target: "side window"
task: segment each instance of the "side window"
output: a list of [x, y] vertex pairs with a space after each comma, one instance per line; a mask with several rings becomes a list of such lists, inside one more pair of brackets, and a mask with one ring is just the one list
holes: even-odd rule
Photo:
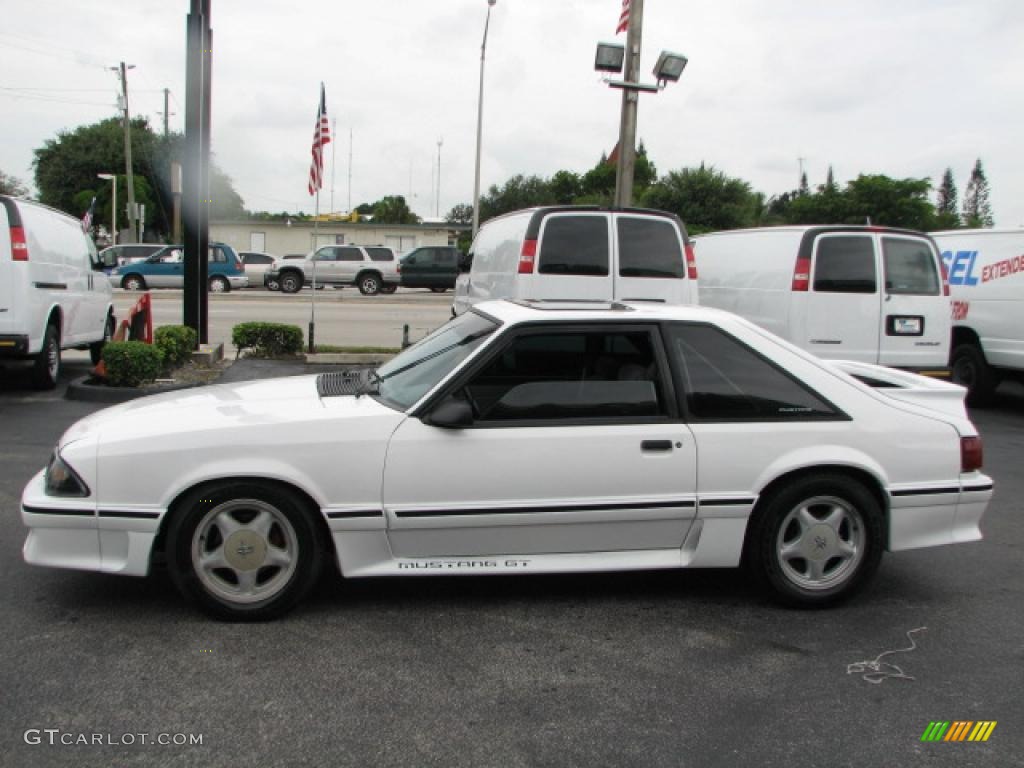
[[161, 253], [158, 259], [158, 263], [168, 263], [166, 264], [181, 263], [183, 260], [183, 251], [175, 248], [176, 249], [170, 249]]
[[224, 250], [218, 247], [210, 247], [208, 251], [208, 262], [213, 263], [227, 263], [228, 260]]
[[337, 260], [337, 252], [339, 249], [332, 247], [323, 247], [316, 251], [313, 258], [314, 261], [325, 262], [333, 261]]
[[436, 254], [436, 262], [441, 265], [446, 266], [452, 266], [456, 264], [456, 252], [450, 249], [437, 249]]
[[617, 223], [619, 264], [619, 275], [626, 277], [684, 278], [684, 260], [676, 227], [670, 221], [619, 216]]
[[817, 241], [817, 250], [814, 267], [814, 291], [819, 292], [846, 293], [875, 293], [877, 289], [877, 282], [873, 241], [869, 236], [822, 236]]
[[465, 387], [463, 392], [474, 408], [477, 420], [482, 423], [533, 421], [598, 420], [625, 421], [658, 419], [669, 415], [650, 330], [644, 329], [578, 332], [569, 330], [530, 333], [516, 337], [481, 371]]
[[370, 247], [366, 249], [372, 261], [385, 262], [390, 262], [394, 261], [394, 253], [390, 248], [380, 247]]
[[273, 258], [268, 255], [256, 253], [250, 253], [245, 256], [244, 260], [246, 264], [270, 264], [273, 262]]
[[670, 352], [678, 368], [687, 411], [693, 421], [776, 421], [830, 420], [844, 417], [822, 398], [730, 335], [715, 327], [707, 325], [672, 324], [668, 329]]
[[353, 247], [340, 247], [335, 249], [337, 261], [350, 262], [360, 262], [364, 260], [360, 249]]
[[541, 237], [538, 273], [546, 274], [592, 276], [604, 276], [609, 274], [609, 249], [607, 219], [603, 216], [552, 216], [546, 220]]
[[940, 294], [940, 284], [933, 253], [929, 245], [924, 241], [899, 238], [882, 237], [882, 245], [886, 292], [891, 294], [936, 295]]

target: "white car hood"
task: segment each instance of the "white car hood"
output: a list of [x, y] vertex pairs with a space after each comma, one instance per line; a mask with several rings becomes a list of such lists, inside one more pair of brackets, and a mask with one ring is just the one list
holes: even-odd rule
[[395, 411], [368, 397], [341, 396], [321, 399], [317, 391], [315, 375], [309, 375], [193, 388], [145, 397], [96, 412], [73, 425], [61, 439], [61, 445], [94, 435], [102, 441], [134, 439], [151, 435], [156, 439], [191, 432], [291, 424], [322, 418], [328, 410], [332, 419], [366, 417], [381, 413], [395, 415]]

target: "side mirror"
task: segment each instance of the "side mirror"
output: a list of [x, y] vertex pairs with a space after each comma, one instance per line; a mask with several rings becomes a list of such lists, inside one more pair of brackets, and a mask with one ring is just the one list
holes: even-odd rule
[[430, 425], [448, 429], [460, 429], [471, 426], [474, 422], [472, 409], [468, 402], [451, 397], [446, 399], [432, 410], [423, 421]]

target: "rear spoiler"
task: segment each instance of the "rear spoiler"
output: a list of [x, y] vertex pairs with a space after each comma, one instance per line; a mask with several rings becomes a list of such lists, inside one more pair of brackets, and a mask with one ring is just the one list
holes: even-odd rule
[[939, 412], [960, 417], [967, 418], [965, 403], [967, 391], [964, 387], [948, 382], [897, 369], [871, 364], [853, 361], [821, 361], [843, 372], [874, 389], [879, 393], [896, 400], [926, 407]]

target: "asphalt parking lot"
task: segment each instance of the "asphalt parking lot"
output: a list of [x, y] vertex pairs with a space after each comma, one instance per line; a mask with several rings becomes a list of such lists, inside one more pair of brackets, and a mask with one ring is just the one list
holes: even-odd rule
[[[871, 587], [852, 603], [822, 613], [785, 610], [769, 605], [733, 571], [356, 581], [325, 578], [315, 594], [286, 619], [265, 626], [214, 623], [183, 604], [165, 572], [138, 579], [27, 567], [19, 554], [24, 535], [17, 511], [21, 488], [44, 463], [61, 431], [100, 406], [32, 392], [17, 374], [0, 377], [0, 447], [7, 470], [0, 479], [0, 565], [4, 586], [0, 596], [0, 766], [233, 766], [247, 764], [293, 766], [1010, 766], [1024, 763], [1024, 613], [1024, 474], [1019, 470], [1024, 440], [1024, 387], [1006, 387], [994, 408], [972, 414], [985, 440], [985, 467], [997, 484], [980, 543], [888, 555]], [[987, 743], [923, 743], [920, 736], [934, 720], [997, 721]], [[911, 677], [872, 685], [847, 666], [908, 645], [906, 631], [921, 627], [916, 650], [889, 658]], [[301, 366], [241, 362], [227, 370], [230, 379], [300, 372]], [[59, 745], [60, 734], [97, 735], [134, 744]], [[160, 734], [202, 736], [202, 745], [146, 744]], [[65, 377], [85, 374], [85, 362], [71, 362]], [[60, 731], [51, 747], [47, 729]]]

